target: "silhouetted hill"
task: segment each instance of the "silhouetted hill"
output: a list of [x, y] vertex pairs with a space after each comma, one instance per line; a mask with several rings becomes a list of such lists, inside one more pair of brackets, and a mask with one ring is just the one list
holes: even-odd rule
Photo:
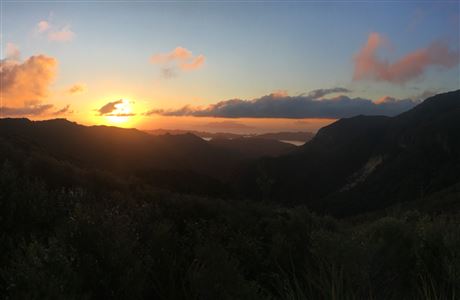
[[[400, 202], [423, 201], [432, 194], [456, 189], [449, 188], [460, 183], [460, 90], [431, 97], [416, 107], [395, 117], [371, 116], [359, 116], [343, 119], [321, 129], [311, 141], [300, 147], [296, 147], [273, 140], [254, 138], [218, 139], [207, 142], [193, 134], [167, 134], [154, 136], [138, 130], [104, 126], [84, 126], [61, 119], [42, 121], [30, 121], [26, 119], [0, 119], [0, 153], [3, 157], [22, 164], [24, 169], [41, 177], [48, 176], [54, 182], [69, 185], [79, 182], [91, 182], [88, 178], [103, 177], [107, 184], [117, 186], [117, 180], [136, 180], [141, 183], [182, 192], [220, 194], [229, 192], [228, 181], [232, 182], [239, 194], [255, 199], [268, 199], [287, 204], [304, 203], [316, 209], [338, 214], [349, 214], [386, 207]], [[110, 174], [121, 176], [112, 183]], [[96, 171], [100, 175], [84, 175]]]
[[307, 203], [319, 209], [323, 209], [340, 214], [379, 208], [398, 202], [419, 199], [460, 181], [460, 90], [433, 96], [409, 111], [392, 118], [380, 116], [359, 116], [340, 120], [321, 129], [315, 137], [294, 153], [276, 158], [260, 160], [248, 167], [241, 174], [240, 187], [252, 196], [265, 197], [289, 203]]
[[162, 135], [166, 134], [175, 135], [179, 135], [183, 134], [190, 133], [202, 138], [209, 138], [207, 139], [216, 138], [229, 138], [227, 139], [235, 138], [239, 138], [245, 136], [241, 134], [240, 134], [221, 132], [214, 133], [210, 132], [200, 131], [191, 130], [179, 129], [157, 129], [153, 130], [148, 130], [144, 132], [146, 132], [153, 135]]
[[239, 134], [223, 132], [219, 132], [215, 133], [202, 131], [187, 130], [177, 129], [157, 129], [153, 130], [148, 130], [144, 132], [154, 135], [165, 135], [163, 134], [179, 135], [187, 133], [191, 133], [195, 135], [203, 138], [214, 139], [232, 139], [245, 137], [260, 138], [266, 139], [281, 140], [302, 141], [307, 142], [313, 138], [314, 134], [310, 132], [277, 132], [273, 133], [253, 134]]
[[[222, 182], [227, 180], [242, 161], [267, 155], [280, 155], [296, 147], [275, 140], [239, 139], [233, 141], [209, 143], [191, 133], [179, 134], [167, 134], [154, 136], [135, 129], [128, 129], [106, 126], [84, 126], [62, 119], [42, 121], [31, 121], [27, 119], [0, 119], [0, 140], [8, 153], [3, 150], [2, 157], [8, 159], [16, 157], [16, 161], [30, 160], [27, 167], [36, 175], [43, 178], [47, 176], [52, 182], [69, 185], [88, 181], [80, 172], [68, 172], [69, 169], [92, 170], [120, 175], [126, 178], [134, 176], [143, 182], [155, 186], [183, 192], [192, 192], [217, 194], [226, 193], [227, 189]], [[55, 171], [51, 171], [47, 164], [54, 166]]]
[[[353, 199], [357, 206], [375, 208], [383, 207], [396, 202], [419, 200], [423, 201], [425, 197], [454, 185], [460, 182], [460, 91], [442, 94], [429, 98], [413, 109], [391, 119], [387, 131], [364, 167], [357, 175], [363, 177], [358, 183], [350, 188], [347, 195], [342, 195], [337, 198]], [[365, 199], [363, 195], [375, 195], [372, 202]], [[350, 204], [342, 201], [341, 210], [343, 206], [350, 208]], [[370, 171], [368, 169], [371, 164], [375, 164]], [[355, 180], [356, 176], [350, 179]]]
[[[210, 147], [204, 141], [192, 135], [186, 135], [174, 137], [153, 137], [135, 129], [127, 129], [104, 126], [95, 126], [87, 127], [61, 119], [42, 121], [36, 121], [8, 119], [1, 119], [0, 134], [4, 137], [11, 138], [18, 137], [25, 139], [62, 159], [68, 159], [73, 162], [88, 166], [92, 166], [104, 169], [116, 171], [135, 170], [154, 166], [158, 168], [174, 168], [178, 166], [183, 169], [195, 167], [194, 160], [190, 160], [184, 155], [185, 151], [182, 147], [186, 144], [193, 150], [203, 150]], [[165, 159], [166, 154], [169, 159]]]
[[[220, 182], [240, 160], [239, 156], [225, 150], [216, 148], [193, 134], [153, 136], [135, 129], [127, 129], [104, 126], [84, 126], [61, 119], [42, 121], [32, 121], [25, 119], [0, 119], [0, 137], [5, 149], [10, 149], [9, 154], [2, 157], [22, 156], [27, 158], [38, 154], [41, 160], [51, 160], [65, 163], [83, 170], [97, 170], [125, 176], [136, 176], [149, 184], [185, 192], [220, 192], [225, 190]], [[48, 171], [45, 167], [42, 171], [41, 177], [45, 177]]]

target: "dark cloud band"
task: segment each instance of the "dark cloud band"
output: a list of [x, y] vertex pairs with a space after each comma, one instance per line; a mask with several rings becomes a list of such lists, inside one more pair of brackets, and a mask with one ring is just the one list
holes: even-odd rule
[[191, 106], [185, 106], [176, 110], [151, 110], [143, 115], [157, 114], [165, 116], [185, 116], [208, 117], [241, 118], [340, 118], [349, 117], [357, 115], [379, 115], [394, 116], [415, 106], [417, 102], [410, 99], [406, 99], [393, 101], [385, 101], [376, 103], [369, 99], [359, 98], [350, 98], [344, 95], [333, 98], [318, 100], [314, 97], [310, 96], [280, 96], [277, 94], [270, 94], [257, 99], [249, 100], [233, 99], [219, 102], [208, 106], [204, 108], [195, 108]]

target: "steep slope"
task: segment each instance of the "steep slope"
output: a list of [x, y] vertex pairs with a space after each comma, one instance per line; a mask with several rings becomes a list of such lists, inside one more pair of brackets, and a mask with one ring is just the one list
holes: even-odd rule
[[[397, 202], [421, 200], [432, 194], [455, 184], [460, 180], [460, 91], [442, 94], [429, 98], [413, 109], [393, 118], [378, 147], [374, 151], [373, 156], [367, 163], [378, 162], [373, 171], [366, 174], [365, 179], [349, 188], [344, 195], [334, 195], [334, 198], [341, 199], [342, 205], [338, 205], [338, 210], [343, 211], [347, 209], [353, 211], [354, 207], [374, 209], [386, 206]], [[369, 201], [368, 196], [372, 196], [372, 201]]]
[[237, 184], [247, 195], [268, 197], [274, 200], [290, 203], [307, 203], [314, 208], [339, 213], [349, 213], [385, 207], [396, 202], [409, 201], [425, 196], [454, 184], [460, 180], [460, 90], [431, 97], [413, 109], [395, 117], [371, 116], [359, 116], [340, 120], [321, 129], [315, 137], [294, 153], [277, 158], [261, 160], [247, 167], [240, 174], [242, 178]]
[[[321, 129], [313, 139], [291, 154], [271, 159], [265, 159], [248, 165], [239, 175], [241, 179], [238, 184], [243, 191], [254, 197], [262, 192], [267, 197], [288, 203], [297, 202], [311, 202], [339, 188], [346, 183], [346, 178], [358, 170], [371, 154], [376, 144], [386, 128], [389, 117], [358, 116], [353, 118], [343, 119]], [[259, 190], [263, 186], [263, 191]]]

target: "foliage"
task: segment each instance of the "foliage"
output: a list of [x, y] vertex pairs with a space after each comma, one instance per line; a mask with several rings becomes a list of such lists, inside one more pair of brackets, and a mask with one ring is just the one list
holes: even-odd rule
[[316, 215], [303, 206], [287, 208], [264, 202], [246, 202], [176, 194], [136, 185], [127, 185], [122, 189], [114, 190], [108, 185], [97, 191], [88, 188], [47, 186], [44, 182], [20, 174], [11, 163], [5, 162], [0, 172], [0, 296], [5, 299], [364, 299], [455, 299], [460, 293], [460, 227], [458, 215], [432, 215], [414, 210], [390, 213], [377, 218], [370, 216], [355, 221]]

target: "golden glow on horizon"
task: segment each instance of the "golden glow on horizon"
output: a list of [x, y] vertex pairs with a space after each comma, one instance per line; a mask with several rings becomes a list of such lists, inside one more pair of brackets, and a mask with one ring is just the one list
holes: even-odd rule
[[103, 125], [113, 126], [120, 127], [128, 128], [137, 127], [142, 119], [138, 111], [141, 108], [137, 107], [134, 109], [135, 102], [127, 98], [122, 98], [114, 96], [109, 96], [104, 100], [100, 101], [96, 104], [91, 104], [91, 107], [102, 107], [107, 104], [119, 100], [111, 100], [114, 99], [120, 99], [122, 102], [114, 104], [114, 109], [110, 112], [100, 115], [97, 108], [92, 110], [97, 112], [93, 114], [84, 122], [88, 124]]
[[106, 116], [107, 120], [111, 123], [119, 124], [121, 123], [125, 123], [127, 122], [135, 116], [133, 115], [130, 103], [127, 99], [122, 99], [122, 103], [116, 104], [115, 106], [115, 110]]
[[320, 128], [333, 123], [337, 119], [320, 119], [316, 118], [296, 119], [274, 118], [226, 118], [204, 117], [182, 116], [172, 117], [174, 116], [165, 116], [151, 115], [153, 116], [139, 118], [140, 122], [138, 123], [137, 128], [147, 130], [162, 128], [163, 129], [175, 129], [192, 130], [214, 132], [229, 132], [242, 134], [255, 133], [277, 132], [284, 131], [306, 131], [315, 132]]

